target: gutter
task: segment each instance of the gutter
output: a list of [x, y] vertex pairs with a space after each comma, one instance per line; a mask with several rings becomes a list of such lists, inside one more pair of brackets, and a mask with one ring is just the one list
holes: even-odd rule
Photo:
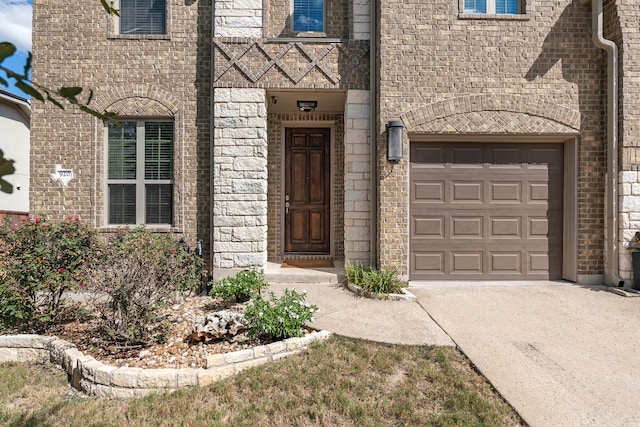
[[619, 239], [618, 220], [618, 99], [618, 51], [617, 46], [614, 42], [603, 37], [603, 0], [592, 0], [592, 38], [595, 46], [606, 51], [607, 55], [607, 136], [606, 140], [607, 148], [607, 168], [605, 186], [605, 230], [604, 237], [605, 269], [604, 280], [606, 286], [624, 286], [624, 280], [619, 277], [619, 250], [618, 243]]
[[371, 147], [370, 151], [371, 189], [371, 214], [370, 237], [370, 266], [377, 267], [378, 259], [378, 198], [378, 173], [377, 160], [378, 156], [377, 145], [378, 128], [377, 105], [377, 42], [376, 37], [377, 33], [377, 0], [370, 0], [370, 62], [369, 66], [370, 78], [370, 143]]

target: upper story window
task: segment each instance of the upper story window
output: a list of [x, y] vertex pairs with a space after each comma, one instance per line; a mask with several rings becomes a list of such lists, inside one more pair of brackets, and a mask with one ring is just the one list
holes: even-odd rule
[[120, 16], [119, 20], [120, 26], [119, 34], [166, 34], [166, 0], [120, 0], [119, 4]]
[[325, 21], [324, 0], [293, 0], [293, 32], [325, 32]]
[[174, 123], [169, 121], [123, 121], [119, 127], [109, 122], [107, 126], [107, 221], [109, 225], [146, 224], [171, 226], [173, 221], [173, 180], [174, 158]]
[[521, 2], [520, 0], [464, 0], [464, 13], [471, 14], [488, 14], [492, 15], [499, 14], [518, 14], [522, 13]]

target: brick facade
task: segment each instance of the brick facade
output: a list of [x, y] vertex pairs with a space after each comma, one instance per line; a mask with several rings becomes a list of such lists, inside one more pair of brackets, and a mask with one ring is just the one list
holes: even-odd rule
[[[75, 1], [54, 3], [35, 0], [33, 18], [33, 81], [49, 88], [76, 85], [92, 89], [94, 94], [92, 106], [97, 109], [110, 109], [122, 114], [123, 118], [167, 118], [175, 120], [176, 146], [174, 231], [184, 235], [192, 248], [198, 238], [204, 239], [205, 252], [210, 250], [209, 149], [211, 66], [211, 2], [196, 2], [168, 1], [167, 35], [153, 36], [119, 35], [114, 32], [114, 18], [106, 15], [98, 2]], [[33, 101], [31, 183], [31, 211], [35, 214], [43, 214], [52, 219], [60, 219], [69, 215], [78, 216], [105, 231], [104, 123], [71, 107], [61, 111], [51, 104]], [[49, 179], [56, 163], [74, 170], [76, 177], [66, 189]]]
[[[460, 6], [455, 2], [440, 0], [403, 7], [400, 1], [380, 2], [379, 33], [383, 35], [379, 50], [379, 124], [378, 133], [380, 196], [379, 229], [380, 261], [382, 265], [399, 266], [406, 272], [408, 257], [408, 163], [404, 161], [397, 165], [386, 162], [385, 122], [402, 118], [407, 132], [428, 135], [460, 135], [460, 140], [475, 135], [503, 134], [518, 137], [549, 135], [579, 135], [578, 152], [578, 276], [601, 275], [603, 270], [603, 210], [605, 157], [604, 140], [604, 53], [595, 47], [591, 40], [591, 7], [578, 2], [550, 0], [529, 5], [527, 15], [512, 19], [497, 17], [460, 16]], [[408, 158], [409, 143], [405, 143], [404, 159]]]
[[[282, 260], [282, 133], [285, 126], [321, 125], [332, 129], [332, 258], [376, 263], [409, 271], [408, 157], [411, 139], [445, 137], [451, 140], [485, 140], [496, 135], [524, 142], [552, 137], [576, 144], [576, 276], [592, 281], [603, 275], [606, 168], [606, 55], [592, 43], [591, 3], [566, 0], [527, 1], [524, 15], [488, 16], [463, 14], [463, 1], [438, 0], [408, 4], [402, 0], [378, 1], [376, 21], [371, 20], [369, 0], [327, 0], [326, 34], [298, 34], [291, 32], [291, 2], [242, 0], [167, 2], [167, 35], [152, 36], [119, 35], [116, 30], [117, 18], [106, 16], [98, 3], [74, 0], [56, 5], [34, 0], [34, 81], [49, 88], [75, 84], [94, 89], [94, 108], [117, 111], [124, 118], [173, 118], [176, 127], [174, 231], [185, 235], [190, 245], [203, 238], [206, 259], [216, 269], [244, 268]], [[31, 210], [55, 219], [74, 214], [105, 231], [104, 123], [72, 108], [62, 111], [49, 104], [32, 102]], [[637, 27], [640, 11], [635, 0], [605, 0], [605, 35], [620, 46], [619, 103], [619, 247], [624, 246], [640, 226], [640, 181], [637, 104], [640, 33]], [[386, 161], [386, 122], [400, 119], [404, 125], [404, 160], [397, 164]], [[293, 106], [295, 99], [313, 99], [334, 94], [345, 103], [331, 110], [301, 113]], [[74, 170], [76, 177], [66, 189], [49, 179], [56, 163]], [[620, 250], [620, 273], [631, 277], [628, 253]], [[276, 96], [293, 104], [287, 111], [269, 102]], [[376, 64], [370, 64], [372, 33], [375, 38]], [[370, 88], [370, 68], [374, 65], [378, 84]]]

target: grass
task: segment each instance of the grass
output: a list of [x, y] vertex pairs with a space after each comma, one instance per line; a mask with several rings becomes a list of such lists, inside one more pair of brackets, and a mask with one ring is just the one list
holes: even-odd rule
[[391, 346], [343, 338], [333, 338], [324, 343], [317, 344], [304, 353], [248, 370], [237, 376], [207, 387], [187, 389], [170, 394], [158, 394], [131, 400], [99, 400], [75, 395], [71, 398], [64, 373], [45, 367], [38, 367], [36, 374], [30, 374], [31, 368], [18, 364], [0, 365], [0, 424], [7, 426], [233, 426], [316, 425], [359, 426], [495, 426], [524, 424], [514, 411], [473, 368], [468, 360], [455, 349], [445, 347]]

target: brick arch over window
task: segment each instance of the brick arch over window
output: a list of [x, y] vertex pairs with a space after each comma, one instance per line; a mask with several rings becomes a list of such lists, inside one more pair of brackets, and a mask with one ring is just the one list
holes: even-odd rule
[[177, 116], [181, 106], [180, 100], [172, 94], [161, 88], [143, 85], [130, 89], [131, 88], [124, 89], [122, 88], [112, 89], [96, 100], [95, 107], [98, 111], [106, 110], [111, 111], [123, 116], [149, 116], [162, 117]]
[[479, 94], [453, 98], [434, 102], [408, 112], [400, 116], [408, 132], [430, 133], [499, 134], [560, 134], [575, 135], [580, 133], [581, 112], [531, 96]]

